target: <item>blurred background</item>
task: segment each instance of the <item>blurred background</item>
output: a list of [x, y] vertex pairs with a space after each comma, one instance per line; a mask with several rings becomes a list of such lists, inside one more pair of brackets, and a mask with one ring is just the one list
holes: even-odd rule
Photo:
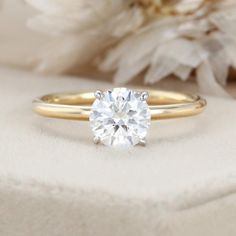
[[236, 66], [236, 2], [231, 0], [152, 0], [103, 0], [99, 1], [91, 0], [87, 1], [83, 0], [64, 1], [60, 0], [44, 0], [40, 1], [34, 0], [21, 1], [13, 0], [1, 0], [0, 23], [0, 65], [5, 68], [18, 69], [46, 75], [69, 75], [75, 77], [84, 77], [90, 79], [113, 81], [116, 85], [133, 84], [152, 86], [168, 87], [173, 85], [177, 88], [192, 86], [203, 93], [220, 96], [235, 96]]

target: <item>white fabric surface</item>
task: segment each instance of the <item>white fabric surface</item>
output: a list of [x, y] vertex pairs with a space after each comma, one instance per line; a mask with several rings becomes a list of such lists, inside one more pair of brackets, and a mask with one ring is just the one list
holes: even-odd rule
[[236, 101], [228, 99], [208, 97], [208, 107], [205, 113], [197, 117], [152, 123], [147, 147], [138, 147], [128, 150], [115, 150], [99, 145], [93, 145], [88, 122], [58, 120], [39, 117], [31, 112], [31, 100], [36, 96], [51, 92], [70, 91], [82, 91], [110, 87], [109, 84], [72, 78], [46, 78], [21, 72], [1, 69], [0, 76], [0, 236], [7, 236], [79, 236], [179, 236], [236, 236]]

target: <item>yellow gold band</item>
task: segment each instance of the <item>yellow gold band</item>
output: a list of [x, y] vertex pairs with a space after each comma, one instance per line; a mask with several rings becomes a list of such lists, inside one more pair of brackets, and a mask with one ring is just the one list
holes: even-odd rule
[[[60, 93], [56, 94], [52, 94], [46, 95], [38, 99], [34, 100], [34, 111], [41, 115], [49, 117], [66, 119], [77, 120], [81, 120], [88, 121], [91, 110], [91, 106], [95, 98], [94, 93]], [[181, 93], [165, 91], [151, 90], [147, 90], [149, 96], [147, 100], [148, 105], [151, 112], [151, 119], [154, 120], [176, 118], [190, 116], [195, 115], [201, 113], [206, 106], [206, 100], [199, 96], [193, 95], [189, 95]]]

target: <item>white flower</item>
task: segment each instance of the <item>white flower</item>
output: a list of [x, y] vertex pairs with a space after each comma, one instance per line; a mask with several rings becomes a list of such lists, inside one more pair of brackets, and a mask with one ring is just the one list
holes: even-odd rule
[[106, 53], [104, 60], [99, 60], [98, 66], [103, 71], [116, 71], [114, 80], [119, 83], [126, 83], [141, 72], [146, 70], [144, 82], [151, 84], [173, 74], [185, 81], [191, 74], [195, 74], [200, 87], [206, 92], [226, 94], [220, 85], [226, 84], [229, 67], [236, 68], [236, 1], [232, 0], [105, 0], [26, 0], [42, 13], [28, 22], [30, 27], [55, 35], [55, 40], [51, 42], [38, 58], [39, 63], [37, 69], [42, 71], [63, 72], [76, 66], [85, 64]]
[[86, 63], [91, 60], [105, 49], [128, 33], [140, 27], [143, 21], [143, 17], [142, 10], [130, 10], [129, 4], [124, 4], [124, 0], [105, 0], [101, 1], [91, 0], [72, 0], [68, 1], [60, 0], [27, 0], [31, 4], [43, 12], [34, 18], [29, 20], [28, 24], [31, 28], [51, 34], [56, 38], [43, 47], [40, 54], [34, 60], [39, 61], [35, 70], [59, 73], [64, 72], [78, 66]]

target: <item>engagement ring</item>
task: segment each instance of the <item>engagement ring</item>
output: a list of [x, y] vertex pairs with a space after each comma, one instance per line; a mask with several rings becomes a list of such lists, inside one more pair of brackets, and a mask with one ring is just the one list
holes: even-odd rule
[[150, 124], [150, 120], [157, 120], [190, 116], [198, 114], [202, 112], [206, 106], [206, 100], [198, 96], [174, 92], [153, 90], [143, 91], [137, 91], [125, 88], [113, 88], [115, 89], [104, 91], [97, 91], [94, 93], [62, 93], [46, 95], [33, 101], [34, 109], [38, 114], [48, 117], [77, 120], [90, 121], [90, 125], [94, 135], [94, 143], [101, 143], [110, 146], [133, 146], [137, 144], [146, 144], [146, 137]]

